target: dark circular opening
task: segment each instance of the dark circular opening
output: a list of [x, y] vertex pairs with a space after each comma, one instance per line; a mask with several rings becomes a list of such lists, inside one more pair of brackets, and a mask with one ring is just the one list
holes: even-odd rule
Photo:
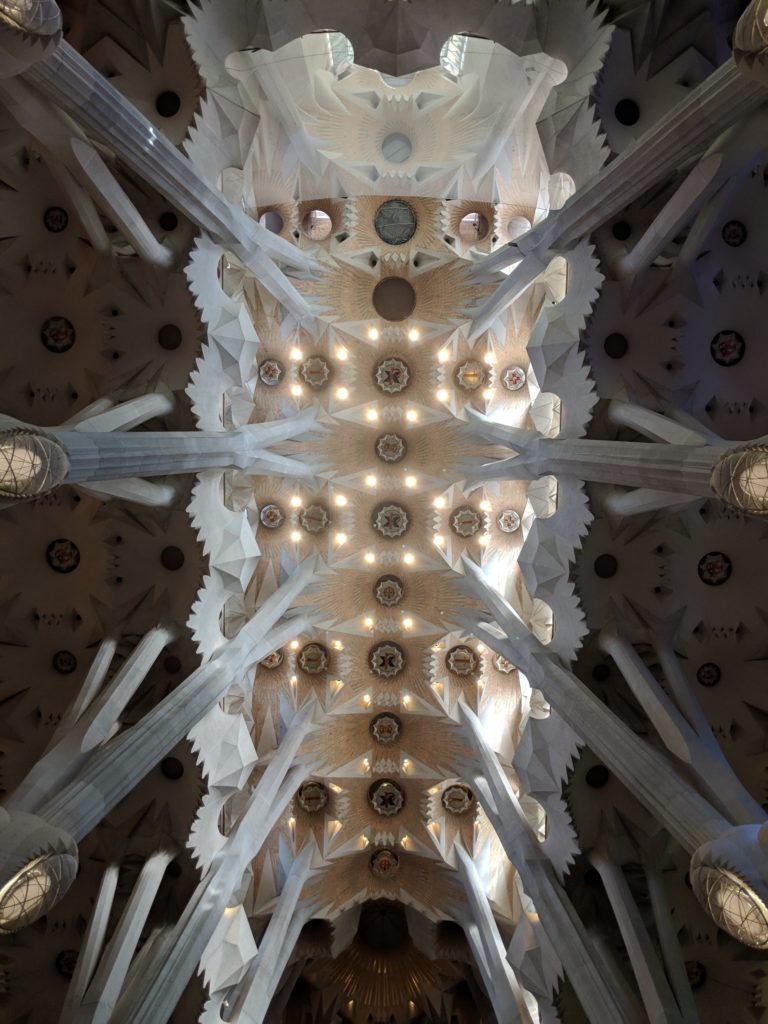
[[169, 232], [175, 230], [178, 225], [178, 218], [176, 214], [170, 211], [168, 211], [161, 214], [158, 219], [158, 224], [163, 231]]
[[71, 980], [74, 974], [78, 958], [78, 951], [74, 949], [64, 949], [57, 954], [55, 961], [55, 966], [58, 973], [67, 980]]
[[170, 654], [164, 660], [164, 667], [166, 671], [173, 674], [178, 673], [181, 669], [181, 662], [179, 658]]
[[260, 215], [259, 220], [259, 224], [271, 232], [278, 234], [282, 231], [284, 223], [283, 218], [280, 213], [274, 210], [267, 210]]
[[736, 220], [727, 221], [722, 230], [722, 238], [726, 244], [732, 247], [736, 247], [740, 246], [746, 241], [748, 233], [746, 226], [743, 222]]
[[604, 682], [610, 677], [611, 673], [609, 665], [605, 663], [597, 663], [592, 670], [592, 679], [598, 682]]
[[167, 546], [161, 553], [161, 563], [166, 569], [174, 571], [180, 569], [184, 564], [185, 559], [182, 550], [175, 546]]
[[163, 775], [170, 780], [178, 780], [184, 775], [184, 767], [180, 760], [174, 757], [166, 757], [161, 762], [161, 770]]
[[412, 206], [402, 199], [393, 199], [385, 202], [379, 207], [375, 215], [374, 224], [375, 229], [380, 238], [388, 244], [395, 245], [405, 244], [414, 236], [417, 226], [417, 219], [416, 214]]
[[483, 239], [488, 235], [490, 228], [489, 223], [484, 214], [478, 211], [471, 211], [462, 217], [459, 224], [459, 235], [462, 241], [471, 244], [479, 241]]
[[593, 568], [596, 575], [601, 578], [609, 578], [615, 575], [618, 569], [618, 563], [615, 557], [609, 554], [602, 554], [595, 560]]
[[612, 228], [612, 233], [615, 239], [623, 241], [629, 238], [632, 233], [632, 226], [625, 220], [615, 222]]
[[628, 340], [623, 334], [617, 333], [611, 333], [605, 338], [604, 345], [604, 349], [609, 358], [616, 359], [622, 358], [628, 352]]
[[159, 328], [157, 338], [159, 345], [166, 350], [173, 350], [179, 347], [182, 341], [182, 333], [179, 327], [174, 324], [165, 324]]
[[615, 114], [616, 118], [622, 125], [629, 126], [634, 125], [639, 120], [640, 114], [640, 109], [636, 101], [626, 98], [619, 101], [615, 108]]
[[57, 206], [51, 206], [44, 211], [43, 219], [44, 225], [49, 232], [54, 233], [58, 233], [66, 229], [69, 220], [68, 213], [64, 208]]
[[708, 688], [716, 685], [720, 682], [722, 675], [720, 667], [716, 663], [708, 662], [699, 666], [696, 674], [697, 682], [701, 685]]
[[374, 288], [372, 298], [373, 305], [379, 316], [388, 321], [401, 321], [405, 319], [413, 312], [416, 302], [415, 292], [409, 281], [400, 277], [387, 277], [380, 281]]
[[586, 773], [585, 778], [588, 785], [592, 788], [602, 788], [607, 784], [610, 778], [610, 772], [604, 765], [599, 764], [590, 768]]
[[157, 96], [155, 103], [155, 107], [157, 112], [161, 117], [168, 118], [175, 116], [179, 111], [181, 104], [180, 98], [176, 92], [172, 91], [164, 91]]

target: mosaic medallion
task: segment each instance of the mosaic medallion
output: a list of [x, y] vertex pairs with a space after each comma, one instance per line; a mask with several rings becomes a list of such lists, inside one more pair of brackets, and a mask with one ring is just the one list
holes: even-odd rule
[[703, 986], [707, 979], [708, 973], [705, 965], [698, 961], [689, 960], [685, 962], [685, 969], [688, 982], [692, 991], [695, 991]]
[[730, 558], [722, 552], [709, 552], [700, 559], [697, 567], [700, 580], [710, 586], [720, 586], [730, 578], [732, 571], [732, 564]]
[[316, 642], [312, 642], [304, 646], [299, 654], [298, 661], [300, 668], [308, 674], [314, 675], [323, 673], [327, 670], [329, 662], [329, 653], [326, 647]]
[[323, 809], [328, 803], [329, 796], [327, 787], [323, 784], [316, 781], [312, 780], [302, 784], [299, 789], [297, 795], [298, 804], [308, 813], [315, 813]]
[[399, 867], [399, 859], [397, 854], [389, 849], [384, 848], [375, 852], [370, 859], [370, 867], [373, 874], [381, 878], [386, 878], [390, 877], [396, 873]]
[[269, 654], [259, 662], [260, 666], [268, 670], [273, 670], [279, 667], [283, 663], [284, 657], [282, 649], [277, 649]]
[[56, 354], [65, 352], [72, 348], [76, 340], [76, 331], [74, 326], [66, 317], [55, 316], [47, 319], [41, 327], [40, 336], [42, 343], [47, 350]]
[[405, 666], [405, 653], [399, 645], [389, 640], [378, 644], [370, 650], [369, 659], [371, 671], [379, 677], [390, 678], [397, 676], [402, 672]]
[[405, 590], [402, 581], [397, 577], [393, 575], [385, 575], [378, 578], [374, 586], [374, 594], [375, 598], [379, 604], [385, 607], [393, 607], [399, 604], [403, 599]]
[[375, 383], [382, 392], [389, 394], [398, 394], [407, 388], [409, 382], [410, 372], [407, 364], [401, 358], [391, 357], [380, 362], [375, 369]]
[[43, 223], [47, 230], [53, 233], [59, 233], [67, 228], [69, 219], [67, 211], [63, 208], [58, 206], [51, 206], [44, 211], [43, 218]]
[[386, 462], [395, 463], [401, 461], [405, 456], [407, 452], [407, 443], [401, 436], [391, 433], [387, 433], [379, 437], [376, 442], [376, 453], [379, 458]]
[[55, 966], [58, 973], [67, 980], [71, 980], [74, 974], [78, 958], [78, 950], [68, 948], [60, 951], [55, 958]]
[[385, 712], [375, 716], [372, 720], [369, 727], [371, 734], [377, 742], [384, 744], [389, 744], [395, 742], [400, 736], [402, 724], [399, 717], [389, 712]]
[[310, 533], [319, 533], [326, 529], [330, 523], [330, 518], [328, 513], [324, 506], [316, 503], [307, 506], [300, 512], [299, 517], [300, 524], [304, 530]]
[[480, 513], [469, 506], [464, 506], [457, 509], [451, 514], [450, 523], [452, 531], [463, 538], [469, 538], [475, 535], [481, 528], [483, 524], [483, 518]]
[[697, 670], [696, 677], [699, 684], [706, 687], [712, 687], [716, 685], [720, 682], [722, 676], [720, 667], [716, 663], [708, 662], [701, 665]]
[[407, 511], [399, 504], [386, 504], [375, 510], [372, 522], [373, 528], [385, 538], [392, 539], [400, 537], [407, 531], [409, 523]]
[[377, 235], [389, 245], [402, 245], [409, 241], [415, 233], [417, 226], [417, 219], [416, 214], [412, 206], [402, 199], [392, 199], [381, 204], [375, 214], [374, 225]]
[[455, 376], [456, 382], [460, 388], [466, 391], [474, 391], [481, 387], [485, 382], [485, 378], [486, 374], [485, 369], [481, 363], [475, 360], [468, 360], [456, 369]]
[[329, 364], [321, 357], [315, 356], [307, 359], [300, 367], [300, 373], [305, 382], [311, 387], [315, 389], [320, 389], [324, 387], [330, 379], [331, 371]]
[[508, 390], [512, 391], [516, 391], [522, 388], [525, 384], [527, 379], [525, 370], [517, 366], [513, 366], [507, 368], [503, 373], [501, 378], [503, 386]]
[[369, 800], [375, 811], [382, 816], [392, 816], [398, 814], [403, 808], [405, 801], [405, 795], [402, 789], [395, 781], [388, 779], [379, 779], [369, 787]]
[[493, 659], [493, 665], [498, 671], [504, 674], [510, 674], [515, 670], [516, 666], [510, 661], [502, 656], [497, 654]]
[[474, 797], [472, 790], [467, 785], [461, 784], [453, 784], [444, 790], [441, 797], [442, 804], [446, 811], [457, 815], [462, 814], [469, 810], [473, 803]]
[[743, 359], [746, 346], [743, 336], [738, 332], [731, 330], [724, 330], [717, 333], [712, 340], [710, 346], [710, 352], [713, 359], [717, 364], [726, 367], [735, 365]]
[[264, 385], [272, 387], [278, 385], [282, 379], [285, 373], [285, 369], [282, 363], [278, 359], [270, 358], [261, 362], [258, 368], [259, 378]]
[[511, 509], [501, 510], [497, 518], [497, 524], [499, 529], [505, 533], [514, 533], [520, 526], [521, 520], [519, 514], [514, 510]]
[[748, 234], [747, 229], [743, 222], [736, 220], [730, 220], [722, 227], [722, 237], [725, 243], [732, 247], [739, 247], [745, 242]]
[[450, 649], [446, 655], [446, 663], [450, 671], [457, 675], [463, 676], [467, 676], [476, 671], [479, 665], [479, 659], [475, 651], [471, 648], [465, 645], [457, 645]]
[[276, 529], [283, 525], [285, 521], [285, 515], [283, 509], [278, 505], [274, 503], [269, 503], [262, 506], [259, 515], [260, 521], [265, 528], [270, 529]]
[[46, 549], [46, 559], [51, 569], [59, 573], [65, 574], [74, 571], [80, 563], [80, 552], [76, 545], [68, 539], [60, 538], [51, 542]]
[[61, 674], [67, 675], [73, 673], [77, 668], [77, 658], [72, 652], [65, 650], [59, 650], [53, 655], [52, 662], [54, 670]]

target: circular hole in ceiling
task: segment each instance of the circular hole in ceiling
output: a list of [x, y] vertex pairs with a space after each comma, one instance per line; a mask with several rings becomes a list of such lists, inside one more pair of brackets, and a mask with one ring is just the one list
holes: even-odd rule
[[401, 321], [407, 318], [413, 312], [416, 302], [416, 294], [410, 282], [400, 277], [388, 277], [381, 280], [374, 288], [372, 298], [374, 308], [379, 316], [388, 321]]
[[161, 117], [168, 118], [175, 116], [179, 111], [181, 104], [180, 98], [176, 92], [172, 91], [164, 91], [157, 96], [155, 103], [155, 107], [157, 112]]
[[411, 156], [413, 147], [410, 139], [404, 134], [397, 131], [386, 136], [381, 143], [381, 151], [384, 158], [390, 162], [399, 164], [407, 162]]
[[607, 355], [613, 359], [619, 359], [626, 355], [628, 348], [628, 340], [623, 334], [617, 333], [611, 333], [605, 338], [604, 345], [604, 349]]
[[459, 223], [459, 235], [462, 241], [471, 244], [480, 241], [486, 237], [489, 231], [489, 223], [484, 214], [478, 211], [471, 211], [462, 217]]
[[521, 237], [531, 229], [531, 222], [526, 218], [521, 216], [511, 217], [507, 225], [507, 230], [510, 240], [515, 240]]
[[622, 125], [629, 126], [636, 124], [640, 116], [640, 109], [636, 101], [626, 98], [619, 101], [614, 110], [616, 118]]
[[601, 578], [609, 578], [615, 575], [618, 569], [618, 563], [615, 557], [609, 554], [602, 554], [596, 558], [593, 566], [595, 574]]
[[157, 336], [158, 343], [164, 350], [175, 350], [181, 345], [182, 339], [182, 333], [179, 327], [174, 324], [165, 324], [159, 328]]
[[622, 220], [615, 222], [612, 228], [612, 233], [614, 238], [621, 241], [627, 240], [632, 235], [632, 226], [626, 220]]
[[259, 220], [260, 225], [273, 233], [279, 233], [282, 231], [284, 222], [282, 217], [276, 210], [267, 210], [260, 215]]
[[333, 224], [332, 219], [326, 211], [319, 209], [311, 209], [304, 217], [302, 221], [302, 228], [306, 236], [315, 241], [321, 241], [326, 239], [331, 235]]
[[405, 244], [414, 236], [417, 226], [417, 219], [416, 214], [412, 206], [402, 199], [392, 199], [383, 203], [376, 212], [374, 222], [375, 229], [379, 237], [388, 244], [395, 245]]
[[161, 562], [164, 568], [172, 571], [179, 570], [184, 564], [184, 555], [180, 548], [173, 546], [168, 546], [161, 551]]
[[586, 773], [585, 778], [587, 785], [593, 788], [602, 788], [607, 784], [610, 778], [610, 772], [603, 764], [597, 764], [590, 768]]
[[176, 214], [171, 211], [167, 211], [160, 214], [158, 218], [158, 224], [163, 231], [169, 232], [175, 230], [178, 225], [178, 218]]

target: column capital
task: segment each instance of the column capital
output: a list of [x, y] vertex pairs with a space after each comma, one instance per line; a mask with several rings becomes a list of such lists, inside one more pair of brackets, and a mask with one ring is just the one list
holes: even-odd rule
[[748, 76], [757, 79], [768, 87], [768, 0], [752, 0], [738, 21], [733, 38], [733, 55], [739, 69]]

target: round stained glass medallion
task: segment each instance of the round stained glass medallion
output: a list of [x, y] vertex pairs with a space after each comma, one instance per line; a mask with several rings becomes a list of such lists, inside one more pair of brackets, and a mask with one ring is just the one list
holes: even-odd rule
[[685, 961], [685, 968], [686, 974], [691, 990], [694, 991], [702, 987], [707, 979], [708, 973], [705, 965], [698, 961], [691, 961]]
[[68, 948], [61, 951], [57, 954], [55, 961], [55, 966], [58, 973], [64, 978], [70, 981], [73, 977], [78, 958], [78, 950]]
[[77, 658], [72, 652], [65, 650], [59, 650], [53, 655], [52, 662], [54, 670], [61, 674], [66, 675], [73, 673], [77, 668]]
[[382, 461], [393, 463], [401, 461], [405, 456], [407, 452], [407, 443], [401, 436], [390, 433], [380, 435], [376, 442], [376, 453]]
[[524, 369], [518, 366], [512, 366], [504, 370], [501, 378], [503, 386], [508, 390], [513, 391], [517, 391], [524, 387], [527, 379], [526, 373]]
[[321, 389], [327, 385], [331, 375], [331, 369], [326, 360], [319, 356], [314, 356], [307, 359], [300, 367], [300, 373], [305, 382], [314, 389]]
[[285, 373], [285, 369], [282, 363], [278, 360], [273, 358], [263, 360], [259, 365], [258, 370], [260, 381], [265, 385], [271, 387], [278, 385], [281, 381]]
[[732, 571], [732, 563], [729, 557], [721, 552], [709, 552], [700, 559], [697, 569], [699, 577], [702, 582], [710, 586], [720, 586], [730, 578]]
[[743, 222], [736, 220], [730, 220], [723, 225], [722, 232], [722, 237], [725, 243], [732, 247], [738, 247], [745, 243], [748, 234], [747, 229]]
[[743, 359], [746, 347], [744, 338], [740, 333], [732, 330], [722, 330], [713, 337], [710, 346], [710, 352], [713, 359], [720, 366], [727, 367], [735, 365]]
[[373, 874], [381, 878], [386, 878], [390, 877], [396, 873], [399, 867], [399, 859], [397, 853], [385, 848], [383, 848], [373, 853], [370, 859], [370, 868]]
[[260, 666], [268, 670], [273, 670], [279, 667], [283, 663], [284, 657], [282, 649], [277, 649], [269, 654], [259, 662]]
[[503, 532], [509, 534], [518, 530], [521, 523], [520, 515], [513, 509], [505, 509], [500, 512], [497, 518], [497, 526]]
[[481, 514], [469, 506], [464, 506], [457, 509], [451, 514], [450, 521], [451, 528], [454, 533], [463, 538], [469, 538], [478, 533], [483, 524], [483, 518]]
[[374, 376], [377, 387], [383, 392], [389, 394], [398, 394], [407, 388], [410, 376], [409, 366], [401, 359], [396, 357], [388, 357], [380, 362], [376, 367]]
[[46, 549], [46, 559], [51, 569], [62, 574], [73, 572], [78, 566], [80, 562], [80, 552], [76, 545], [68, 539], [60, 538], [51, 542]]
[[372, 648], [369, 655], [369, 662], [371, 670], [377, 676], [385, 678], [392, 678], [400, 674], [405, 666], [405, 653], [399, 645], [390, 641], [385, 641]]
[[310, 533], [319, 533], [325, 530], [330, 524], [330, 517], [325, 507], [316, 503], [305, 506], [299, 514], [299, 520], [300, 524], [304, 530]]
[[459, 783], [448, 786], [443, 792], [441, 798], [442, 804], [446, 811], [457, 815], [466, 813], [472, 805], [475, 796], [469, 786]]
[[392, 713], [388, 712], [384, 712], [375, 716], [372, 720], [369, 727], [371, 734], [377, 742], [384, 744], [389, 744], [395, 742], [400, 736], [402, 725], [400, 718]]
[[446, 664], [450, 671], [459, 676], [467, 676], [475, 672], [479, 666], [479, 658], [475, 651], [467, 645], [458, 645], [451, 648], [446, 655]]
[[707, 687], [712, 687], [716, 685], [720, 682], [722, 675], [720, 667], [716, 663], [708, 662], [699, 666], [696, 674], [697, 682], [701, 685]]
[[405, 795], [402, 789], [395, 781], [388, 779], [379, 779], [369, 787], [369, 800], [375, 811], [382, 816], [394, 816], [402, 810], [405, 802]]
[[48, 351], [58, 354], [65, 352], [72, 348], [76, 340], [76, 331], [74, 325], [67, 318], [60, 316], [55, 316], [47, 319], [43, 324], [40, 331], [41, 342]]
[[326, 647], [316, 642], [312, 642], [304, 646], [301, 651], [298, 658], [298, 663], [301, 669], [308, 674], [315, 675], [323, 673], [328, 669], [329, 661], [329, 653]]
[[298, 804], [308, 813], [315, 813], [321, 810], [328, 804], [329, 796], [327, 787], [321, 782], [311, 780], [302, 784], [299, 789], [297, 795]]
[[387, 504], [379, 507], [375, 510], [372, 522], [373, 528], [385, 538], [392, 539], [402, 536], [408, 529], [409, 521], [407, 511], [399, 504]]
[[475, 360], [468, 360], [456, 369], [455, 376], [456, 382], [461, 389], [471, 392], [479, 388], [485, 383], [486, 373], [485, 369], [481, 363]]
[[393, 607], [399, 604], [403, 599], [405, 590], [403, 582], [397, 577], [393, 575], [383, 575], [377, 579], [374, 585], [374, 597], [379, 604], [385, 607]]
[[44, 225], [49, 232], [54, 233], [59, 233], [63, 231], [67, 228], [69, 220], [68, 214], [66, 210], [59, 206], [51, 206], [44, 211], [43, 220]]
[[274, 503], [269, 503], [262, 506], [259, 515], [260, 521], [265, 528], [270, 529], [276, 529], [283, 525], [285, 521], [285, 515], [283, 509], [278, 505]]
[[412, 206], [402, 199], [392, 199], [383, 203], [376, 212], [374, 220], [374, 227], [379, 237], [389, 245], [402, 245], [409, 241], [415, 233], [417, 226], [417, 219], [416, 214]]
[[501, 655], [498, 654], [493, 657], [493, 665], [498, 671], [504, 674], [510, 674], [515, 670], [516, 666], [510, 661]]

